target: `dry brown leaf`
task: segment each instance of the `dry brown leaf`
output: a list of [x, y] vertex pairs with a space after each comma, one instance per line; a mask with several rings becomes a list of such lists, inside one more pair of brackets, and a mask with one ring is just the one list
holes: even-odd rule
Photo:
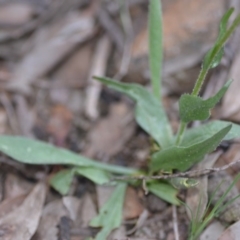
[[140, 216], [144, 209], [142, 205], [139, 200], [139, 198], [136, 192], [133, 188], [128, 187], [126, 192], [124, 205], [123, 212], [124, 219], [131, 219], [136, 218]]
[[65, 141], [69, 133], [70, 129], [72, 125], [73, 116], [71, 111], [69, 109], [62, 105], [59, 104], [52, 107], [51, 111], [51, 115], [47, 126], [47, 131], [53, 136], [55, 144], [58, 146], [64, 147], [65, 145]]
[[0, 134], [2, 134], [6, 133], [8, 128], [7, 125], [8, 127], [7, 122], [7, 116], [6, 111], [2, 108], [0, 108]]
[[91, 64], [91, 59], [93, 51], [93, 47], [91, 43], [90, 44], [84, 45], [82, 46], [78, 49], [61, 65], [53, 75], [53, 80], [54, 78], [55, 82], [59, 82], [63, 84], [65, 84], [65, 86], [70, 86], [74, 84], [80, 86], [78, 87], [82, 87], [85, 86], [89, 72]]
[[203, 232], [200, 237], [200, 240], [218, 240], [219, 237], [225, 229], [223, 225], [219, 222], [217, 221], [213, 221]]
[[79, 15], [76, 11], [74, 15], [68, 15], [64, 18], [65, 22], [59, 31], [53, 36], [49, 39], [44, 42], [40, 41], [29, 54], [25, 56], [22, 60], [17, 66], [13, 74], [13, 76], [8, 86], [9, 89], [27, 92], [29, 91], [29, 85], [48, 72], [58, 63], [77, 45], [83, 42], [87, 39], [93, 34], [94, 30], [94, 24], [92, 16], [86, 15]]
[[81, 214], [81, 221], [82, 219], [81, 225], [82, 227], [86, 227], [89, 226], [89, 222], [95, 217], [96, 217], [97, 213], [96, 207], [90, 195], [88, 194], [87, 193], [84, 197], [83, 202]]
[[80, 210], [82, 204], [82, 200], [78, 198], [71, 196], [66, 196], [65, 198], [64, 196], [62, 200], [65, 207], [68, 211], [69, 214], [68, 214], [70, 218], [72, 221], [76, 221], [78, 219]]
[[53, 240], [58, 240], [57, 233], [58, 235], [58, 230], [57, 226], [62, 216], [67, 216], [68, 212], [63, 203], [62, 200], [56, 200], [49, 203], [44, 207], [37, 231], [32, 240], [48, 240], [46, 239]]
[[34, 14], [34, 10], [32, 5], [22, 2], [18, 3], [16, 2], [14, 3], [9, 3], [1, 6], [0, 9], [0, 26], [11, 27], [16, 27], [28, 22], [32, 17]]
[[97, 193], [98, 209], [100, 209], [108, 200], [112, 194], [115, 188], [111, 186], [105, 186], [97, 185], [96, 188]]
[[240, 122], [240, 97], [239, 93], [240, 85], [240, 77], [239, 79], [240, 72], [239, 68], [240, 62], [240, 52], [238, 52], [233, 62], [232, 66], [230, 70], [229, 75], [234, 81], [233, 81], [225, 95], [224, 94], [221, 112], [221, 117], [229, 119]]
[[99, 121], [89, 132], [87, 137], [88, 141], [87, 147], [84, 154], [92, 158], [97, 157], [102, 157], [108, 160], [112, 156], [121, 151], [124, 146], [133, 134], [135, 129], [135, 124], [133, 121], [133, 116], [132, 109], [128, 108], [130, 107], [124, 103], [118, 103], [116, 104], [112, 104], [110, 108], [110, 112], [108, 116]]
[[42, 210], [46, 195], [46, 187], [45, 183], [38, 183], [28, 195], [20, 206], [9, 213], [0, 218], [1, 240], [28, 240], [32, 237], [36, 230], [41, 216]]
[[238, 240], [240, 235], [240, 221], [236, 222], [236, 223], [232, 225], [224, 231], [222, 235], [217, 239], [220, 240]]
[[5, 182], [5, 189], [4, 193], [5, 199], [12, 199], [18, 196], [23, 195], [29, 193], [32, 188], [33, 188], [33, 184], [30, 183], [30, 182], [23, 179], [16, 175], [14, 175], [10, 173], [9, 175], [8, 173]]

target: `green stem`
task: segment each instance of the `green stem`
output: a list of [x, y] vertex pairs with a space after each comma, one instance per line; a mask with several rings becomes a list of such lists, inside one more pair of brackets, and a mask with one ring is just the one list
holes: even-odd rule
[[185, 129], [187, 124], [186, 123], [181, 121], [178, 131], [176, 139], [176, 145], [179, 145], [181, 142], [183, 138]]
[[94, 161], [93, 167], [99, 167], [100, 169], [108, 171], [113, 173], [126, 175], [130, 175], [135, 173], [139, 171], [139, 170], [133, 168], [125, 167], [114, 165], [109, 164], [105, 163], [96, 162]]
[[205, 79], [209, 69], [208, 68], [204, 69], [202, 68], [200, 72], [196, 82], [193, 90], [191, 95], [196, 96], [198, 95], [202, 87], [203, 83]]

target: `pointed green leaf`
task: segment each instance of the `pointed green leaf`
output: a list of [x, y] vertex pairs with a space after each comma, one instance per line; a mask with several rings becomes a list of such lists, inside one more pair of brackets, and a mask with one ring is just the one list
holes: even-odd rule
[[215, 43], [213, 47], [209, 50], [204, 58], [203, 63], [203, 69], [207, 69], [216, 67], [219, 64], [224, 53], [223, 46], [224, 43], [221, 43], [222, 38], [223, 39], [227, 32], [227, 27], [228, 21], [234, 10], [233, 8], [230, 8], [224, 15], [222, 18], [220, 23], [219, 34]]
[[122, 219], [122, 212], [124, 200], [124, 198], [126, 190], [126, 184], [124, 183], [119, 183], [111, 196], [101, 209], [99, 215], [93, 219], [90, 223], [90, 226], [95, 227], [102, 227], [101, 231], [96, 236], [95, 240], [106, 240], [108, 235], [110, 234], [113, 229], [120, 227]]
[[217, 132], [231, 124], [233, 126], [232, 127], [223, 140], [229, 140], [237, 138], [240, 138], [240, 125], [225, 121], [213, 120], [215, 121], [212, 121], [194, 128], [188, 129], [186, 131], [182, 142], [181, 145], [184, 146], [192, 145], [205, 140], [209, 138], [215, 134]]
[[72, 152], [65, 149], [59, 148], [41, 141], [26, 138], [22, 137], [2, 135], [0, 138], [0, 151], [18, 161], [29, 164], [62, 164], [79, 166], [84, 167], [92, 167], [97, 168], [115, 173], [124, 174], [131, 174], [137, 171], [137, 170], [129, 168], [102, 163], [93, 160]]
[[205, 120], [209, 118], [210, 116], [210, 111], [219, 101], [225, 93], [230, 85], [232, 81], [230, 80], [212, 97], [206, 100], [204, 100], [200, 97], [187, 94], [182, 95], [180, 99], [179, 104], [180, 117], [182, 121], [187, 123], [196, 120]]
[[101, 185], [109, 182], [110, 180], [110, 174], [103, 170], [95, 168], [85, 167], [74, 167], [76, 168], [62, 170], [57, 173], [50, 179], [50, 183], [53, 188], [61, 194], [63, 195], [67, 194], [70, 188], [73, 178], [75, 174], [78, 174], [87, 178], [97, 184]]
[[173, 146], [162, 150], [152, 155], [152, 160], [150, 166], [151, 170], [155, 172], [159, 170], [168, 170], [177, 169], [181, 171], [185, 171], [198, 162], [201, 161], [206, 154], [215, 150], [220, 143], [223, 138], [224, 138], [231, 128], [231, 125], [230, 125], [217, 132], [209, 138], [201, 142], [196, 143], [196, 144], [185, 147], [186, 146]]
[[68, 193], [74, 176], [74, 172], [73, 169], [67, 169], [60, 171], [56, 174], [50, 179], [50, 185], [57, 191], [61, 194], [64, 195]]
[[161, 82], [162, 60], [162, 54], [163, 56], [162, 48], [162, 18], [161, 1], [159, 0], [151, 0], [149, 4], [149, 17], [148, 21], [149, 37], [149, 62], [151, 77], [153, 92], [155, 97], [160, 100], [161, 90]]
[[89, 179], [95, 183], [101, 185], [109, 182], [110, 180], [111, 175], [107, 172], [103, 170], [95, 168], [83, 167], [76, 167], [78, 168], [74, 168], [74, 172], [85, 177]]
[[145, 88], [140, 85], [136, 84], [125, 83], [121, 83], [108, 78], [104, 78], [96, 77], [96, 79], [107, 85], [111, 88], [120, 92], [126, 94], [130, 97], [136, 102], [136, 106], [135, 113], [136, 119], [139, 125], [157, 141], [163, 148], [171, 145], [172, 139], [173, 137], [171, 128], [163, 107], [159, 101], [149, 92]]
[[180, 203], [176, 196], [177, 196], [178, 190], [173, 187], [167, 183], [158, 181], [152, 181], [146, 185], [149, 191], [153, 193], [153, 194], [166, 201], [170, 203], [175, 205], [179, 205]]

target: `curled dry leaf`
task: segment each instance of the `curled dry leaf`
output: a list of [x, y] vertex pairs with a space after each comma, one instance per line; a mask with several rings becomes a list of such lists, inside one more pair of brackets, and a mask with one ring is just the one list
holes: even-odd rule
[[36, 230], [41, 216], [42, 210], [46, 195], [46, 187], [45, 183], [38, 183], [33, 189], [25, 199], [19, 207], [1, 217], [0, 220], [1, 240], [30, 240]]

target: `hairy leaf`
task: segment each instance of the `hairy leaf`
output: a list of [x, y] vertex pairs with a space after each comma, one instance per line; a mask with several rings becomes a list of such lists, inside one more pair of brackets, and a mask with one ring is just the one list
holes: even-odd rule
[[117, 228], [121, 225], [122, 217], [122, 211], [125, 193], [126, 191], [126, 184], [124, 183], [118, 183], [117, 187], [116, 188], [111, 196], [105, 204], [100, 210], [100, 212], [98, 216], [93, 219], [90, 223], [90, 226], [95, 227], [102, 227], [101, 231], [96, 236], [95, 240], [106, 240], [108, 235], [110, 234], [113, 229]]
[[126, 94], [130, 97], [136, 102], [136, 106], [135, 113], [136, 119], [139, 125], [155, 139], [161, 146], [163, 148], [170, 146], [172, 142], [173, 137], [171, 128], [165, 112], [160, 102], [149, 92], [145, 88], [140, 85], [127, 83], [121, 83], [108, 78], [104, 78], [96, 77], [96, 79], [107, 85], [111, 88], [120, 92]]
[[152, 181], [146, 185], [149, 191], [153, 193], [153, 194], [166, 201], [170, 203], [175, 205], [179, 205], [180, 203], [176, 196], [177, 196], [178, 190], [173, 187], [169, 184], [164, 182], [156, 181]]
[[222, 129], [232, 124], [232, 127], [223, 140], [229, 140], [237, 138], [240, 138], [240, 125], [235, 124], [230, 122], [217, 120], [213, 120], [215, 121], [212, 121], [194, 128], [188, 129], [185, 132], [183, 140], [181, 144], [183, 146], [187, 146], [195, 144], [199, 142], [201, 142], [209, 138]]
[[79, 166], [86, 167], [92, 167], [97, 168], [108, 171], [121, 174], [131, 174], [137, 171], [134, 169], [117, 166], [112, 165], [98, 162], [87, 158], [81, 155], [77, 154], [65, 149], [59, 148], [41, 141], [26, 138], [22, 137], [1, 135], [0, 138], [0, 151], [20, 162], [31, 164], [62, 164]]
[[209, 138], [201, 142], [186, 147], [182, 146], [173, 146], [153, 154], [152, 159], [150, 166], [151, 170], [155, 172], [161, 169], [164, 170], [168, 170], [177, 169], [181, 171], [184, 171], [188, 169], [193, 165], [198, 162], [202, 160], [205, 155], [206, 154], [214, 150], [219, 144], [229, 131], [231, 129], [231, 125], [229, 125], [216, 133]]
[[161, 90], [161, 82], [162, 60], [162, 54], [163, 56], [162, 49], [162, 20], [161, 1], [159, 0], [151, 0], [149, 4], [149, 17], [148, 21], [149, 37], [149, 63], [151, 76], [153, 92], [155, 97], [160, 100]]
[[179, 104], [180, 117], [182, 121], [187, 123], [196, 120], [205, 120], [209, 118], [210, 116], [210, 111], [219, 101], [225, 93], [230, 85], [232, 81], [230, 80], [212, 97], [204, 101], [201, 97], [187, 94], [182, 95], [180, 99]]

